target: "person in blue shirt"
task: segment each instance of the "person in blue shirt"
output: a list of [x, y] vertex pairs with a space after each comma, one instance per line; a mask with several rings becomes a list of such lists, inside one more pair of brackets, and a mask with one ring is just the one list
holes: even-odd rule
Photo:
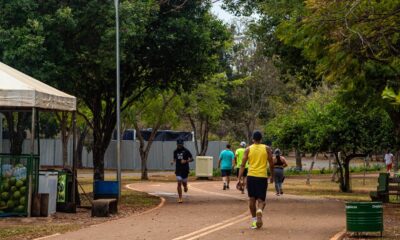
[[218, 168], [222, 169], [221, 170], [221, 174], [223, 179], [223, 190], [229, 189], [230, 177], [231, 173], [232, 173], [234, 154], [232, 150], [231, 151], [231, 146], [232, 145], [228, 144], [226, 145], [226, 149], [221, 152], [220, 155], [218, 164]]

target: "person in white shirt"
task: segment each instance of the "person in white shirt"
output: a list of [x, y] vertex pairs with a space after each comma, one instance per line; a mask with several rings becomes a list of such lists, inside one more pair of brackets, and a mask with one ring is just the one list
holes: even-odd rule
[[390, 151], [390, 148], [385, 155], [384, 157], [387, 171], [388, 174], [389, 172], [389, 175], [392, 168], [393, 160], [393, 155]]

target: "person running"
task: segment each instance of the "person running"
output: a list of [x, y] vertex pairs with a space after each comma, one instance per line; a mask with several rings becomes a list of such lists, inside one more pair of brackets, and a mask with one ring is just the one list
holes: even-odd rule
[[263, 211], [265, 207], [266, 203], [265, 203], [268, 184], [268, 166], [271, 173], [270, 183], [273, 183], [274, 177], [274, 172], [273, 170], [274, 166], [271, 149], [267, 145], [261, 144], [262, 136], [261, 132], [255, 131], [253, 134], [253, 143], [251, 146], [247, 147], [244, 153], [243, 159], [239, 174], [239, 180], [244, 175], [245, 165], [249, 162], [248, 174], [247, 179], [247, 185], [249, 201], [249, 207], [252, 217], [251, 229], [261, 228], [263, 224], [262, 217]]
[[181, 203], [183, 202], [182, 195], [182, 184], [185, 192], [189, 191], [188, 190], [188, 186], [187, 184], [189, 172], [189, 162], [192, 162], [193, 160], [191, 152], [184, 147], [184, 141], [182, 140], [177, 140], [177, 149], [173, 152], [174, 158], [173, 163], [177, 164], [176, 165], [176, 169], [175, 171], [177, 183], [177, 187], [178, 195], [179, 195], [178, 202]]
[[[238, 181], [240, 182], [239, 175], [240, 168], [242, 163], [244, 153], [246, 148], [246, 144], [245, 142], [241, 142], [240, 144], [240, 148], [237, 149], [235, 153], [234, 164], [236, 168], [236, 176], [238, 177]], [[245, 169], [243, 175], [243, 184], [245, 187], [246, 183], [246, 179], [248, 171], [248, 161], [245, 166]], [[244, 188], [241, 188], [241, 193], [244, 194]]]
[[232, 165], [234, 157], [234, 155], [231, 149], [231, 145], [227, 143], [226, 148], [226, 149], [221, 152], [220, 155], [218, 164], [218, 168], [222, 169], [221, 170], [221, 174], [223, 179], [223, 190], [229, 189], [230, 180], [230, 176], [232, 172]]
[[389, 175], [392, 168], [393, 161], [393, 157], [394, 157], [389, 148], [387, 151], [387, 152], [384, 157], [385, 162], [387, 171], [388, 174], [389, 172]]
[[274, 152], [275, 157], [274, 160], [274, 178], [276, 193], [277, 196], [279, 196], [283, 194], [282, 186], [284, 178], [284, 168], [288, 165], [286, 160], [282, 155], [281, 157], [281, 153], [280, 149], [277, 148]]

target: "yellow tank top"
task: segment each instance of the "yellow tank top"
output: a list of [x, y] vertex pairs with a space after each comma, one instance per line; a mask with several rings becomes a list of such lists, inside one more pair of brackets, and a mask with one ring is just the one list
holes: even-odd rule
[[268, 154], [266, 149], [266, 145], [262, 144], [254, 144], [249, 147], [248, 162], [249, 162], [248, 175], [249, 176], [260, 177], [264, 177], [264, 178], [268, 177], [267, 173], [268, 163]]

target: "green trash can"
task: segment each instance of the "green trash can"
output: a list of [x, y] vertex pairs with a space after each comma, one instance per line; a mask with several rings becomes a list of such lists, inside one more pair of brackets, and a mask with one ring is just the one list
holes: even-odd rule
[[380, 232], [382, 237], [383, 229], [383, 206], [381, 202], [347, 202], [346, 205], [346, 224], [348, 232]]

